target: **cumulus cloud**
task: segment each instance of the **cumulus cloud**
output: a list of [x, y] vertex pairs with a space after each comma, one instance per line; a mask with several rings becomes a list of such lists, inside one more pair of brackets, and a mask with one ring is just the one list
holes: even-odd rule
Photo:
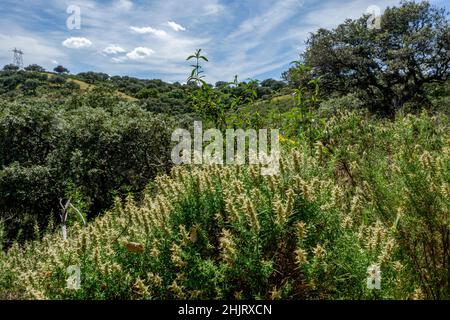
[[154, 53], [154, 50], [144, 47], [138, 47], [127, 53], [126, 56], [128, 59], [133, 60], [140, 60], [148, 57]]
[[151, 27], [137, 27], [131, 26], [130, 29], [134, 32], [141, 34], [152, 34], [156, 36], [161, 38], [167, 36], [167, 34], [164, 30], [156, 29], [155, 29]]
[[103, 50], [102, 52], [105, 54], [109, 55], [112, 54], [117, 54], [126, 52], [126, 50], [119, 46], [112, 44], [114, 45], [110, 45], [104, 49]]
[[143, 60], [148, 57], [154, 54], [155, 53], [153, 49], [145, 47], [137, 47], [125, 55], [117, 57], [114, 57], [110, 60], [116, 63], [120, 63], [131, 60], [137, 61], [139, 60]]
[[173, 21], [169, 21], [168, 20], [167, 25], [170, 27], [175, 31], [177, 32], [181, 30], [181, 31], [185, 31], [187, 29]]
[[70, 37], [72, 38], [68, 38], [62, 42], [62, 45], [68, 48], [78, 49], [81, 48], [86, 48], [91, 46], [93, 44], [92, 43], [89, 39], [82, 37]]

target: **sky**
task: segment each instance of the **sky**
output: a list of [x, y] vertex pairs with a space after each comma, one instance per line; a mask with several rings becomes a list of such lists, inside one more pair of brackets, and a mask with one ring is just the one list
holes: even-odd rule
[[[98, 1], [88, 0], [0, 0], [0, 66], [11, 63], [13, 58], [12, 49], [16, 47], [23, 50], [24, 65], [38, 64], [49, 70], [60, 64], [66, 67], [74, 74], [87, 71], [103, 72], [112, 75], [125, 75], [149, 79], [160, 79], [170, 82], [185, 82], [191, 68], [185, 58], [200, 47], [210, 62], [203, 64], [207, 82], [213, 83], [219, 80], [230, 81], [238, 74], [240, 80], [251, 78], [257, 79], [280, 78], [282, 72], [288, 69], [290, 61], [297, 59], [299, 54], [305, 47], [304, 43], [310, 33], [322, 27], [333, 28], [348, 18], [358, 18], [372, 6], [379, 7], [381, 12], [388, 6], [399, 5], [399, 0], [279, 0], [275, 1], [259, 0], [105, 0]], [[433, 0], [432, 4], [450, 9], [450, 0]]]

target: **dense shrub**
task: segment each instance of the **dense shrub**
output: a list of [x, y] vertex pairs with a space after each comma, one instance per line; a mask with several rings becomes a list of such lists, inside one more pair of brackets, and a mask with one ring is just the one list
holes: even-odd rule
[[0, 220], [14, 214], [15, 222], [9, 222], [7, 230], [8, 241], [14, 240], [20, 230], [25, 224], [28, 228], [23, 237], [33, 238], [34, 234], [30, 230], [34, 222], [30, 224], [28, 218], [22, 223], [21, 218], [31, 215], [41, 228], [59, 212], [59, 198], [65, 198], [65, 190], [69, 182], [74, 183], [86, 197], [89, 208], [90, 215], [96, 215], [111, 206], [113, 194], [140, 193], [151, 178], [170, 167], [170, 137], [174, 123], [168, 116], [151, 114], [136, 106], [120, 102], [115, 96], [103, 92], [93, 92], [58, 106], [51, 106], [48, 101], [19, 103], [3, 103], [0, 107]]
[[[23, 246], [13, 245], [6, 256], [0, 259], [0, 298], [63, 299], [169, 299], [192, 298], [271, 299], [414, 298], [444, 299], [449, 297], [448, 277], [450, 192], [448, 185], [450, 170], [448, 117], [427, 115], [398, 117], [394, 122], [375, 120], [363, 113], [344, 113], [333, 116], [325, 127], [326, 134], [312, 149], [308, 142], [297, 140], [294, 145], [283, 142], [284, 149], [281, 161], [281, 174], [277, 176], [261, 176], [259, 166], [174, 167], [169, 175], [162, 175], [149, 185], [143, 199], [137, 202], [130, 197], [124, 203], [118, 199], [113, 209], [84, 228], [78, 224], [69, 229], [69, 241], [63, 242], [59, 233], [47, 234], [42, 241]], [[80, 266], [81, 286], [79, 290], [66, 289], [67, 269], [71, 265]], [[369, 290], [366, 285], [369, 266], [378, 266], [381, 270], [381, 290]]]
[[38, 165], [23, 166], [16, 162], [0, 170], [0, 220], [7, 220], [4, 230], [4, 242], [9, 245], [14, 240], [21, 242], [34, 238], [36, 235], [33, 231], [36, 225], [45, 226], [52, 218], [52, 210], [54, 214], [57, 209], [57, 197], [60, 193], [62, 187], [62, 183], [56, 179], [54, 170], [46, 166]]
[[[199, 48], [189, 59], [197, 59], [186, 85], [88, 72], [76, 76], [48, 74], [34, 64], [23, 71], [9, 65], [0, 74], [0, 299], [10, 299], [436, 299], [450, 299], [450, 241], [449, 237], [450, 215], [450, 148], [448, 60], [448, 21], [446, 13], [423, 3], [406, 2], [385, 11], [379, 31], [367, 28], [367, 17], [347, 21], [333, 30], [320, 29], [310, 37], [303, 61], [293, 61], [293, 67], [283, 75], [292, 88], [277, 80], [217, 82], [215, 88], [204, 81], [199, 60], [208, 61]], [[170, 137], [175, 127], [192, 128], [193, 119], [204, 119], [204, 128], [280, 128], [279, 140], [283, 147], [279, 176], [261, 176], [259, 166], [170, 166]], [[75, 206], [69, 209], [68, 240], [62, 241], [59, 217], [63, 203], [68, 200]], [[82, 285], [77, 291], [67, 287], [68, 267], [80, 267]], [[368, 274], [381, 270], [381, 290], [370, 290], [367, 285]], [[59, 66], [54, 71], [69, 73], [64, 67]], [[421, 47], [421, 56], [409, 48]], [[378, 118], [380, 113], [390, 118]]]
[[359, 99], [353, 94], [349, 94], [341, 97], [331, 98], [324, 101], [320, 104], [319, 112], [322, 116], [329, 117], [334, 115], [340, 112], [361, 109], [363, 106], [363, 102]]
[[100, 83], [107, 81], [110, 78], [108, 74], [96, 72], [83, 72], [77, 74], [77, 78], [91, 84]]

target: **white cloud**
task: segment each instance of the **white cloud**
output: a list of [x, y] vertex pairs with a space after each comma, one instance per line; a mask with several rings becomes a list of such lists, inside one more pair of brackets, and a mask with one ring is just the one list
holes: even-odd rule
[[154, 54], [155, 52], [153, 49], [145, 47], [137, 47], [123, 56], [117, 57], [112, 57], [111, 61], [116, 63], [120, 63], [124, 62], [128, 60], [135, 60], [133, 61], [143, 60], [148, 57]]
[[117, 45], [111, 44], [113, 45], [110, 45], [104, 49], [103, 50], [102, 52], [105, 54], [109, 55], [110, 54], [114, 54], [123, 53], [127, 51], [121, 47]]
[[82, 37], [70, 37], [72, 38], [68, 38], [62, 42], [63, 46], [68, 47], [66, 48], [71, 48], [75, 49], [91, 47], [92, 43], [89, 39]]
[[130, 29], [135, 32], [141, 34], [152, 34], [160, 38], [167, 36], [167, 34], [164, 30], [156, 29], [155, 29], [151, 27], [137, 27], [131, 26]]
[[144, 47], [138, 47], [127, 53], [126, 56], [128, 59], [133, 60], [140, 60], [148, 57], [153, 54], [154, 54], [154, 50]]
[[181, 31], [185, 31], [187, 29], [173, 21], [169, 21], [168, 20], [167, 25], [170, 27], [175, 31], [177, 32], [181, 30]]

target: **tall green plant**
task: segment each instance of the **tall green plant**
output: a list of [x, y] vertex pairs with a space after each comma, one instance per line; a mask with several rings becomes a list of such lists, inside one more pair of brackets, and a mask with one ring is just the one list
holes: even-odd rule
[[208, 62], [208, 58], [205, 56], [201, 55], [201, 50], [203, 49], [197, 49], [193, 55], [188, 56], [186, 60], [190, 60], [195, 59], [195, 63], [190, 66], [193, 68], [191, 73], [189, 77], [188, 78], [188, 83], [189, 81], [193, 81], [198, 85], [206, 85], [206, 82], [203, 80], [204, 76], [200, 74], [204, 72], [200, 63], [201, 60]]
[[[307, 138], [311, 149], [314, 141], [318, 139], [322, 132], [324, 121], [323, 119], [317, 119], [317, 113], [313, 112], [318, 108], [320, 101], [319, 95], [320, 93], [320, 77], [318, 78], [313, 78], [306, 82], [300, 82], [297, 88], [294, 88], [292, 93], [293, 97], [293, 107], [285, 114], [287, 123], [284, 132], [289, 136], [299, 136], [303, 138]], [[297, 60], [290, 63], [294, 66], [291, 70], [292, 74], [301, 79], [307, 79], [306, 75], [311, 73], [312, 69], [300, 61]]]
[[234, 110], [240, 105], [253, 103], [257, 97], [256, 87], [258, 86], [258, 81], [251, 79], [246, 84], [245, 82], [239, 83], [236, 75], [233, 81], [224, 83], [221, 88], [232, 87], [229, 89], [241, 89], [242, 95], [236, 94], [236, 90], [230, 90], [224, 91], [215, 89], [204, 80], [204, 72], [200, 63], [202, 61], [209, 62], [208, 58], [201, 54], [201, 49], [198, 49], [194, 54], [189, 56], [187, 60], [195, 59], [195, 63], [191, 65], [192, 69], [190, 75], [187, 79], [188, 82], [194, 82], [197, 87], [190, 96], [191, 103], [194, 110], [201, 115], [204, 120], [208, 121], [217, 128], [224, 130], [229, 124], [227, 111]]

